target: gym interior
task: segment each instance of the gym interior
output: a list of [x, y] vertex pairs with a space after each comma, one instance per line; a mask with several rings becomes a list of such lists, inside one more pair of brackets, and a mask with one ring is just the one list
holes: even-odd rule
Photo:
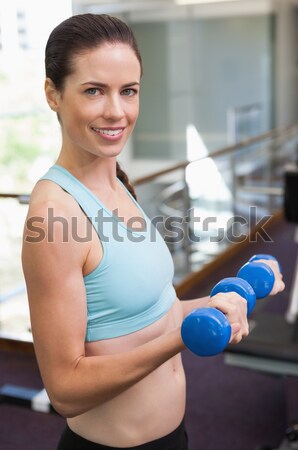
[[187, 381], [187, 405], [185, 421], [192, 450], [225, 450], [298, 449], [298, 126], [298, 0], [40, 0], [0, 0], [0, 142], [0, 249], [0, 450], [54, 450], [64, 426], [64, 420], [52, 407], [43, 386], [34, 352], [25, 283], [21, 263], [21, 251], [23, 227], [33, 185], [53, 163], [60, 140], [59, 124], [46, 103], [43, 92], [44, 74], [44, 49], [47, 37], [55, 25], [69, 16], [87, 12], [112, 14], [124, 20], [131, 26], [139, 44], [144, 66], [139, 117], [133, 134], [120, 157], [121, 163], [135, 186], [139, 202], [165, 239], [174, 261], [174, 283], [179, 299], [184, 300], [209, 295], [216, 283], [227, 277], [239, 277], [239, 270], [254, 255], [273, 255], [279, 263], [286, 286], [284, 291], [273, 297], [269, 296], [270, 289], [259, 295], [249, 316], [250, 334], [237, 345], [225, 344], [221, 350], [195, 355], [189, 348], [182, 353]]

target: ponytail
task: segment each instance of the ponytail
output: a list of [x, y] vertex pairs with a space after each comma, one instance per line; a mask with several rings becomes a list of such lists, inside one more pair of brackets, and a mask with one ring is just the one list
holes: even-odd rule
[[116, 164], [116, 174], [117, 178], [121, 181], [132, 196], [136, 199], [138, 199], [137, 198], [133, 185], [131, 184], [127, 175], [121, 168], [118, 162]]

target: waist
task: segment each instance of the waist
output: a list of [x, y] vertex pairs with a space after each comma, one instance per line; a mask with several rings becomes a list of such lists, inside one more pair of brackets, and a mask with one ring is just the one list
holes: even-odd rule
[[105, 445], [121, 448], [132, 447], [156, 440], [170, 433], [181, 423], [185, 413], [185, 377], [180, 354], [176, 356], [128, 390], [111, 400], [77, 417], [68, 419], [69, 425], [73, 431], [91, 441]]
[[[176, 429], [165, 436], [150, 442], [145, 443], [137, 446], [131, 447], [124, 447], [128, 450], [158, 450], [168, 448], [179, 450], [187, 449], [188, 437], [185, 428], [185, 423], [184, 417], [180, 424]], [[76, 448], [80, 448], [82, 450], [90, 450], [91, 448], [95, 450], [113, 450], [120, 449], [114, 447], [98, 444], [83, 438], [79, 435], [72, 431], [68, 425], [67, 425], [60, 443], [59, 449], [66, 448], [64, 446]]]

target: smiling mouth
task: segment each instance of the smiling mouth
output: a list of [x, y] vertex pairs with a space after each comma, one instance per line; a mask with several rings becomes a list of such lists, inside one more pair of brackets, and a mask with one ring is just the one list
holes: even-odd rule
[[97, 133], [108, 136], [116, 136], [123, 132], [124, 128], [112, 129], [105, 129], [93, 127], [91, 128]]

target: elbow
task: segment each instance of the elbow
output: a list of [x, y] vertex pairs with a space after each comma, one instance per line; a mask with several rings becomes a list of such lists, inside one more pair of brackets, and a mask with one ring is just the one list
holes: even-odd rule
[[53, 371], [53, 378], [44, 379], [44, 384], [46, 388], [51, 405], [58, 414], [65, 418], [72, 418], [82, 414], [88, 411], [88, 406], [83, 395], [72, 380], [72, 376], [69, 376], [66, 371], [58, 374]]
[[72, 418], [77, 416], [78, 414], [79, 416], [79, 412], [77, 412], [73, 406], [65, 404], [65, 403], [54, 400], [51, 404], [54, 409], [58, 414], [67, 419], [68, 418]]
[[83, 410], [81, 406], [73, 404], [69, 403], [71, 402], [60, 401], [56, 399], [51, 400], [51, 404], [54, 409], [58, 414], [67, 419], [68, 418], [72, 418], [82, 414], [88, 410]]
[[72, 396], [60, 395], [56, 392], [49, 395], [50, 401], [52, 406], [57, 413], [65, 418], [72, 418], [82, 414], [86, 412], [90, 408], [83, 408], [82, 402]]

